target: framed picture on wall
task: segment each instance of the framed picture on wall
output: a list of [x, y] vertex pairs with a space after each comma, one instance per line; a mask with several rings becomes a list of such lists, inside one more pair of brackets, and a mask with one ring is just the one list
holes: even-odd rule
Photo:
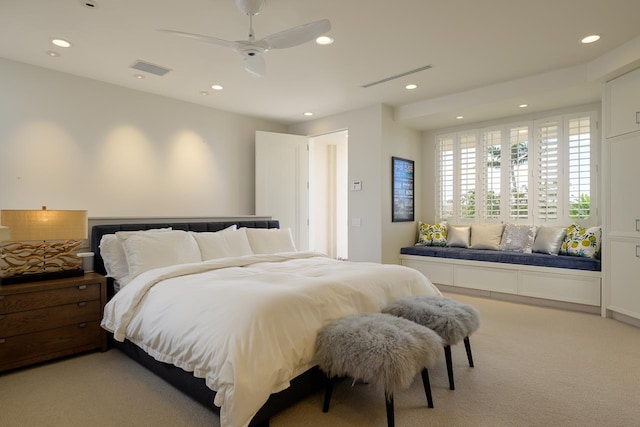
[[397, 157], [392, 157], [392, 222], [410, 222], [414, 221], [414, 161]]

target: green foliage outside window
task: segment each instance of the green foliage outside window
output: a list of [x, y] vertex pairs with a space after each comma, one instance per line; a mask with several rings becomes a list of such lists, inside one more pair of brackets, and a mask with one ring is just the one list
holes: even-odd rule
[[571, 200], [569, 207], [569, 212], [570, 218], [575, 219], [588, 219], [590, 216], [590, 194], [580, 194], [579, 201]]

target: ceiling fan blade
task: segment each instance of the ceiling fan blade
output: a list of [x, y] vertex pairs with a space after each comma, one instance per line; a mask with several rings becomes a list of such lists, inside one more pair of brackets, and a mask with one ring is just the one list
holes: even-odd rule
[[217, 45], [233, 49], [236, 49], [239, 45], [239, 43], [235, 41], [230, 41], [213, 37], [196, 34], [185, 32], [163, 29], [158, 31], [160, 31], [175, 35], [182, 37], [190, 38]]
[[328, 19], [324, 19], [295, 27], [264, 37], [263, 40], [267, 42], [272, 49], [282, 49], [297, 46], [306, 43], [315, 39], [321, 35], [327, 32], [331, 29], [331, 24]]
[[266, 67], [264, 59], [261, 55], [255, 55], [253, 56], [249, 56], [245, 57], [244, 62], [244, 66], [246, 71], [251, 75], [256, 78], [264, 76], [266, 72]]

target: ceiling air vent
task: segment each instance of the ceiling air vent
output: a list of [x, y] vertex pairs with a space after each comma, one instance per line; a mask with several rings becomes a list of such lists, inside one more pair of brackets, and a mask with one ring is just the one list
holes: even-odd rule
[[142, 71], [147, 72], [159, 76], [163, 76], [171, 70], [171, 69], [166, 68], [146, 62], [138, 60], [131, 66], [131, 68]]
[[363, 88], [367, 88], [383, 83], [400, 78], [406, 76], [422, 71], [432, 68], [432, 66], [431, 65], [428, 65], [412, 70], [399, 74], [382, 79], [377, 81], [362, 85], [361, 87]]

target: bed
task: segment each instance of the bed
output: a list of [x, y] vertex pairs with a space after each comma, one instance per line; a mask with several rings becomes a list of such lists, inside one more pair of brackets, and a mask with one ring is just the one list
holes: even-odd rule
[[110, 332], [112, 344], [189, 395], [220, 413], [221, 427], [266, 426], [272, 415], [321, 388], [324, 378], [313, 363], [316, 331], [324, 324], [333, 319], [358, 312], [376, 312], [399, 297], [415, 294], [439, 294], [438, 290], [420, 272], [403, 266], [337, 261], [318, 253], [296, 251], [288, 230], [280, 230], [276, 220], [181, 223], [96, 225], [92, 229], [91, 245], [95, 254], [94, 269], [103, 274], [113, 267], [113, 253], [104, 242], [117, 240], [124, 249], [129, 270], [126, 280], [109, 281], [112, 286], [121, 281], [119, 291], [110, 293], [102, 324]]

